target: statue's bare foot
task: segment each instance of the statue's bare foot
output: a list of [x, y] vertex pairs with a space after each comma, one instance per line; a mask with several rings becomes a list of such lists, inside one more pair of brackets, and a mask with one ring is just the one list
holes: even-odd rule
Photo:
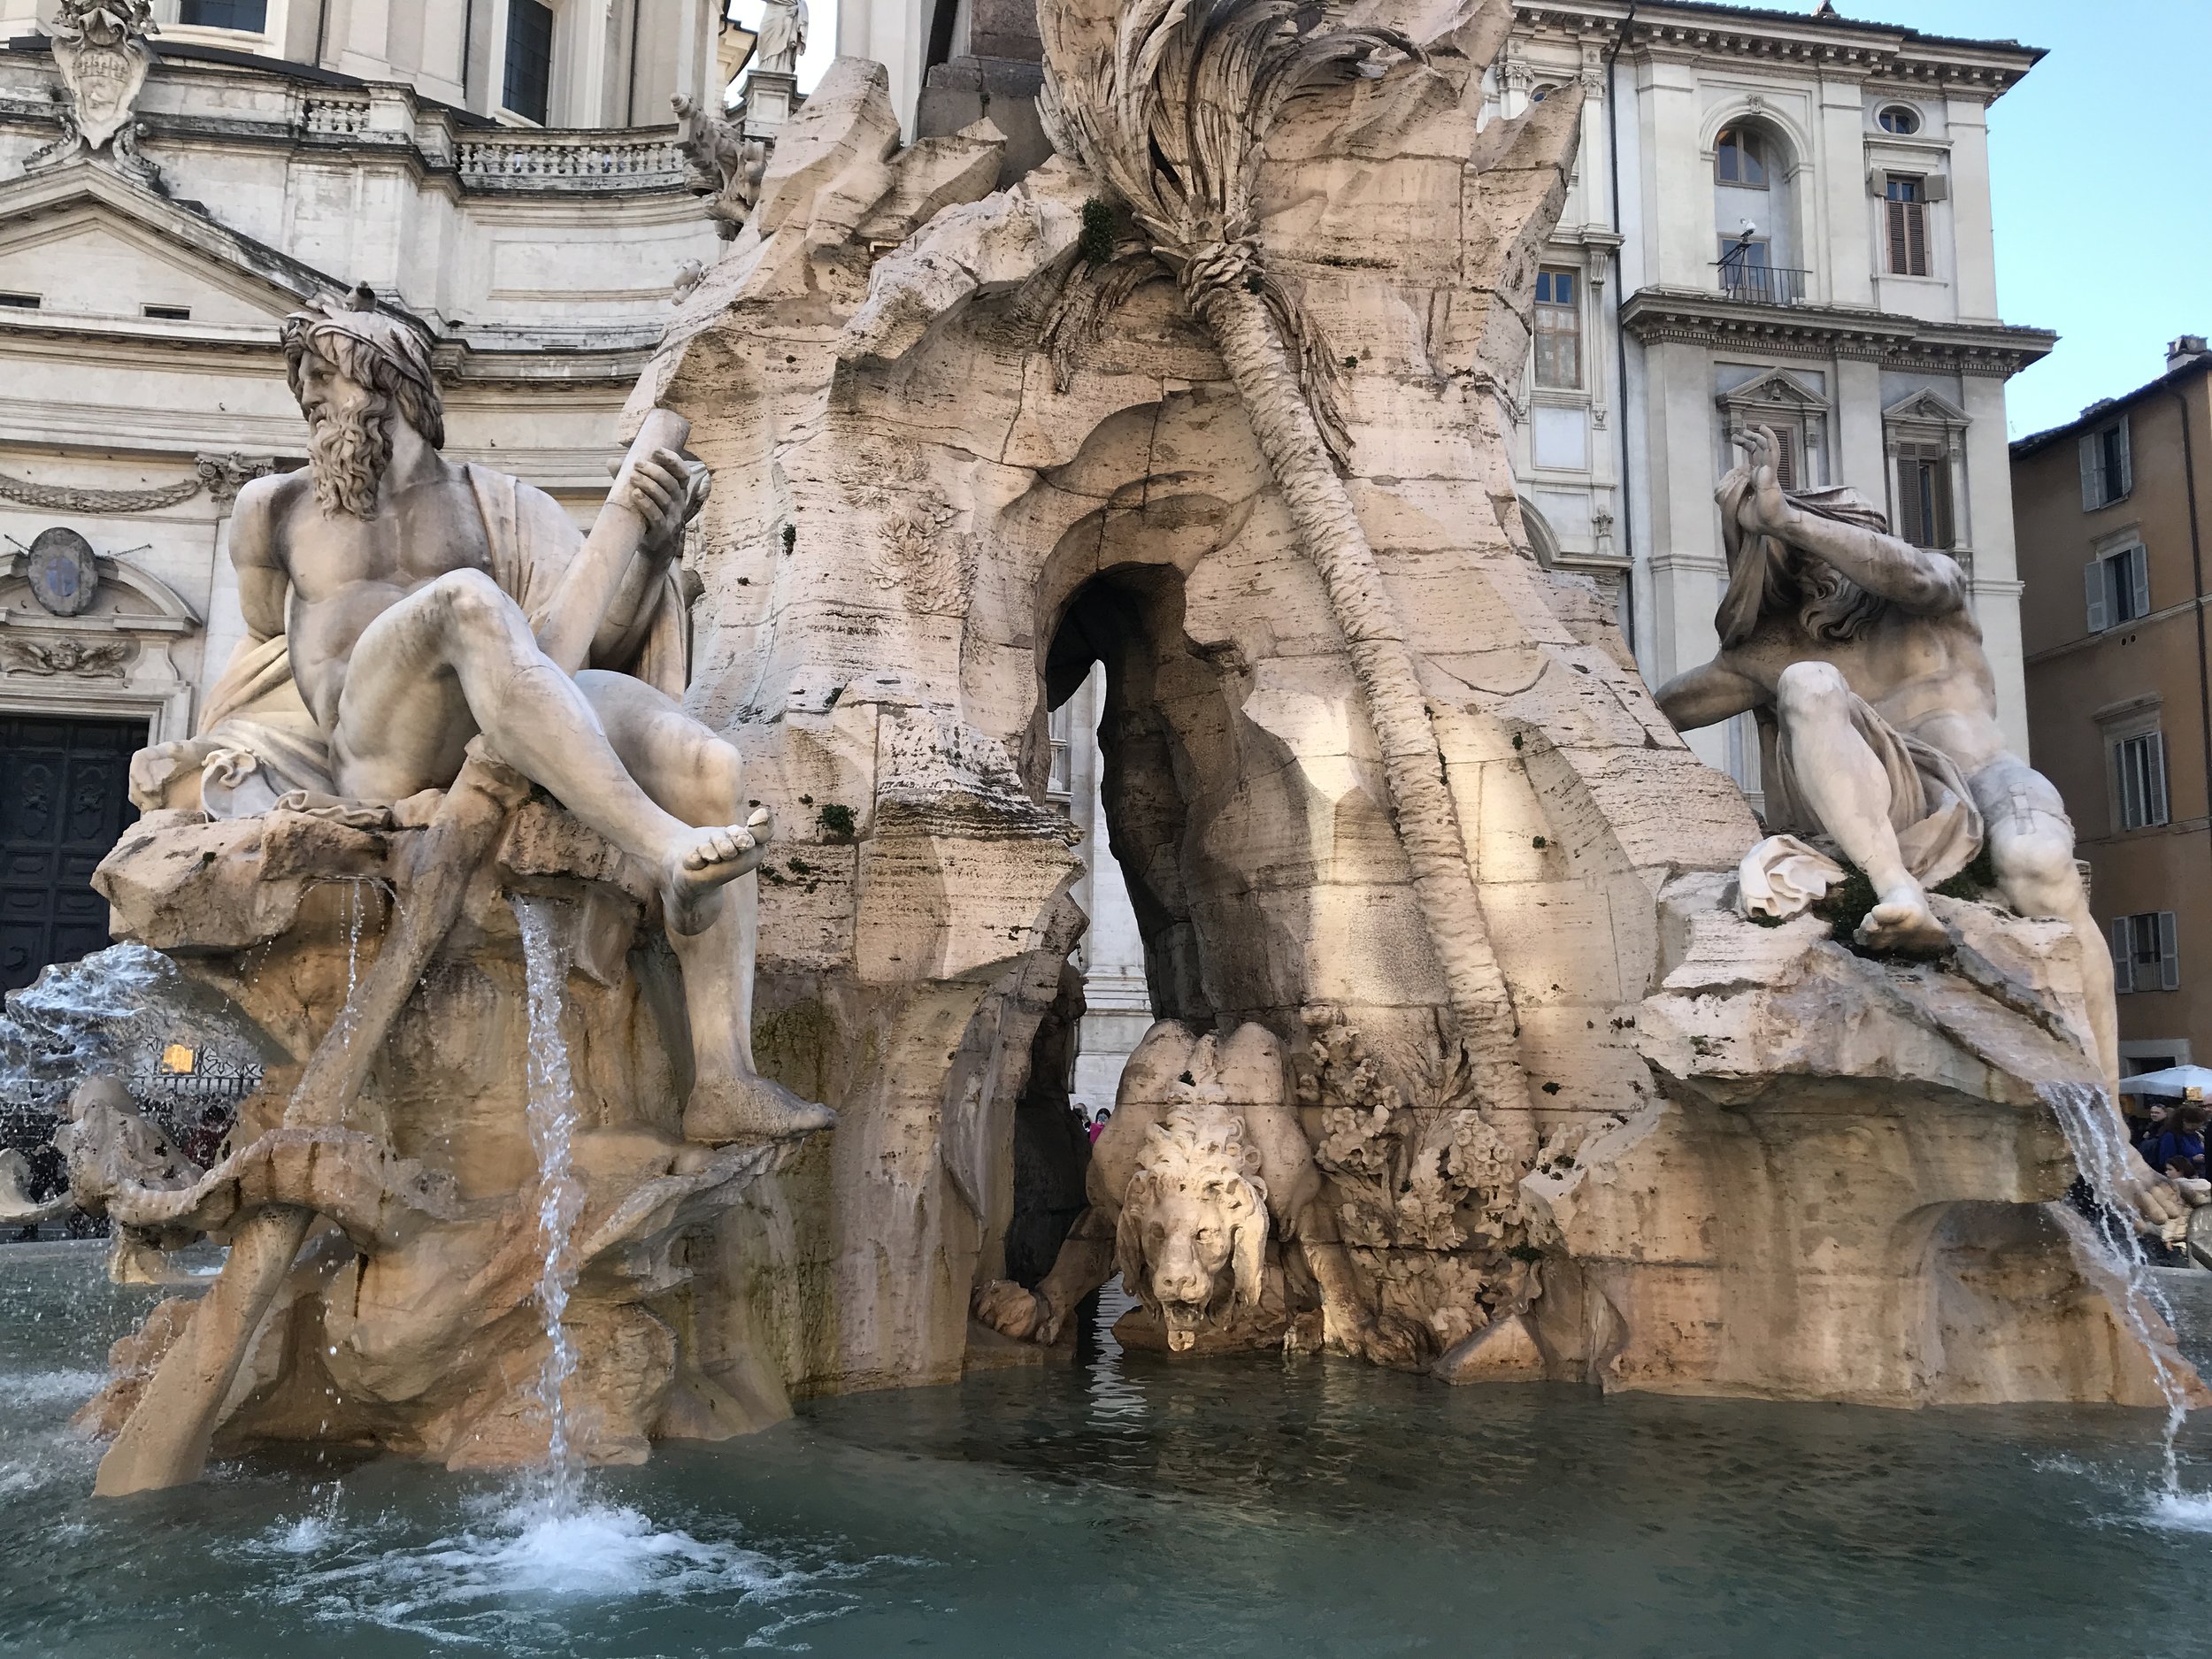
[[670, 925], [687, 935], [702, 931], [713, 918], [708, 903], [723, 886], [757, 867], [772, 836], [772, 818], [764, 808], [755, 811], [745, 825], [712, 826], [690, 830], [672, 856], [663, 875], [664, 901]]
[[1859, 943], [1868, 949], [1925, 956], [1941, 955], [1952, 947], [1948, 933], [1930, 910], [1924, 896], [1916, 894], [1890, 897], [1875, 906], [1860, 923], [1855, 933]]
[[717, 1145], [739, 1141], [794, 1138], [835, 1126], [836, 1114], [826, 1106], [805, 1100], [770, 1079], [747, 1074], [726, 1077], [702, 1077], [695, 1082], [684, 1113], [683, 1130], [687, 1141]]

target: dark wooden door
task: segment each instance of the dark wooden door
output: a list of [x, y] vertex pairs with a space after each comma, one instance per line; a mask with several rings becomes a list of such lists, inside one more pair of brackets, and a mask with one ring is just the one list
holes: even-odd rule
[[137, 814], [127, 796], [130, 757], [148, 740], [146, 724], [29, 716], [0, 716], [0, 992], [26, 987], [47, 964], [74, 960], [109, 945], [109, 906], [89, 886], [93, 872]]

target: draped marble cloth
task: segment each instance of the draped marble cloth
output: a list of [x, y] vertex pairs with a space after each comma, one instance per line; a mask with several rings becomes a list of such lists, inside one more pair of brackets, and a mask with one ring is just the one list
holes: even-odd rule
[[[248, 817], [277, 803], [342, 811], [328, 739], [309, 712], [292, 674], [285, 635], [242, 641], [212, 690], [199, 725], [199, 736], [219, 744], [203, 762], [202, 805], [214, 818]], [[495, 582], [520, 605], [534, 631], [541, 626], [563, 575], [584, 543], [583, 534], [553, 498], [511, 476], [468, 464], [462, 468], [476, 501], [486, 534]], [[686, 597], [672, 564], [647, 603], [652, 610], [641, 644], [626, 662], [595, 661], [591, 666], [626, 672], [679, 700], [687, 682], [688, 632]]]
[[[1871, 704], [1853, 693], [1848, 709], [1854, 728], [1882, 766], [1890, 793], [1889, 818], [1907, 870], [1925, 887], [1939, 884], [1964, 869], [1983, 848], [1985, 826], [1961, 769], [1950, 755], [1891, 725]], [[1739, 868], [1740, 907], [1747, 914], [1793, 916], [1822, 896], [1846, 872], [1799, 785], [1797, 754], [1788, 728], [1761, 710], [1766, 836], [1746, 855]], [[1795, 585], [1786, 551], [1771, 537], [1746, 534], [1737, 514], [1751, 480], [1739, 470], [1723, 482], [1718, 496], [1731, 576], [1716, 625], [1726, 647], [1747, 639], [1763, 615]], [[1883, 515], [1847, 487], [1790, 494], [1798, 510], [1886, 535], [1889, 527]], [[1809, 600], [1801, 616], [1809, 633], [1832, 643], [1850, 638], [1886, 603], [1863, 595], [1829, 605]]]

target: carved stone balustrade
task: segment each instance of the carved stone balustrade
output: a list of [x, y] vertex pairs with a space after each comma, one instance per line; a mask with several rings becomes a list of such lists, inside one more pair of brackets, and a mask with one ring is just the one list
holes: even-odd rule
[[654, 127], [613, 132], [600, 130], [502, 131], [462, 138], [457, 144], [459, 173], [465, 186], [486, 189], [541, 189], [626, 191], [683, 185], [686, 174], [685, 161], [675, 147], [673, 128]]

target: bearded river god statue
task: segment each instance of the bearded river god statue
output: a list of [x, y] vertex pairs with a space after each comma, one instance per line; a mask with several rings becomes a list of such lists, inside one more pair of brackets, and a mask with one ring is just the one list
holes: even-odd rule
[[[648, 418], [589, 538], [548, 496], [511, 477], [444, 460], [442, 403], [422, 335], [364, 292], [288, 319], [287, 365], [310, 430], [308, 468], [253, 483], [239, 498], [231, 539], [249, 635], [209, 703], [199, 736], [140, 754], [132, 786], [147, 815], [97, 874], [121, 935], [168, 951], [257, 1020], [279, 1056], [212, 1170], [161, 1148], [116, 1101], [75, 1113], [63, 1134], [80, 1200], [139, 1242], [173, 1248], [210, 1231], [233, 1247], [218, 1285], [196, 1304], [164, 1304], [85, 1420], [116, 1436], [98, 1489], [117, 1494], [193, 1479], [213, 1444], [297, 1437], [367, 1440], [464, 1465], [532, 1461], [565, 1440], [592, 1459], [635, 1459], [655, 1434], [728, 1433], [787, 1409], [730, 1337], [733, 1301], [692, 1267], [723, 1213], [833, 1114], [756, 1072], [749, 1038], [756, 869], [772, 826], [747, 800], [738, 754], [682, 711], [687, 628], [676, 554], [707, 488], [674, 416]], [[514, 1357], [536, 1347], [574, 1371], [537, 1388]]]

